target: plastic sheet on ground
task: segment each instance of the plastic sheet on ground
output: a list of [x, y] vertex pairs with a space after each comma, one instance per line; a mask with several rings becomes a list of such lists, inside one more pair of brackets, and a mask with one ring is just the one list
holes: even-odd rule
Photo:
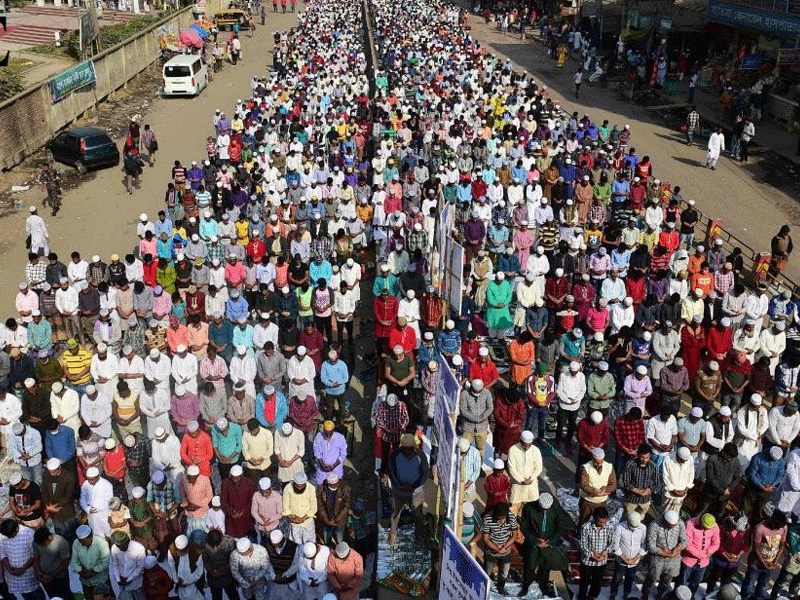
[[[518, 595], [521, 590], [521, 583], [506, 583], [505, 588], [505, 595], [498, 594], [496, 583], [492, 580], [489, 595], [489, 600], [505, 600], [508, 598], [518, 598]], [[560, 598], [551, 598], [543, 595], [537, 583], [533, 582], [528, 588], [528, 592], [523, 598], [526, 600], [560, 600]]]
[[[556, 496], [562, 507], [572, 519], [575, 524], [579, 524], [579, 498], [572, 495], [573, 490], [563, 487], [559, 487], [556, 492]], [[622, 517], [624, 509], [620, 501], [613, 496], [609, 496], [606, 505], [609, 515], [609, 523], [614, 529]]]
[[401, 593], [417, 597], [425, 594], [430, 584], [431, 572], [431, 560], [430, 550], [416, 545], [413, 524], [398, 527], [395, 544], [389, 545], [389, 528], [379, 527], [376, 579], [381, 585]]

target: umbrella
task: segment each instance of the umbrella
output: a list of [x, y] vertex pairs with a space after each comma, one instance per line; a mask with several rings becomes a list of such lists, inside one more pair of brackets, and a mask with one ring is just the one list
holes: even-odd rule
[[180, 33], [180, 40], [186, 44], [196, 47], [202, 47], [203, 43], [202, 40], [196, 31], [192, 29], [187, 29]]

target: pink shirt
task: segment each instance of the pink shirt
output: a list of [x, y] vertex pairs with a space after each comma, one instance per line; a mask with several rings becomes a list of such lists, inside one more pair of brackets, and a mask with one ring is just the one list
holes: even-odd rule
[[[16, 297], [15, 306], [18, 312], [30, 312], [39, 308], [39, 296], [30, 289], [27, 294], [23, 294], [21, 291], [17, 293]], [[32, 321], [32, 317], [28, 315], [21, 318], [22, 321], [27, 323]]]
[[711, 555], [719, 549], [720, 545], [720, 537], [719, 526], [715, 524], [711, 529], [704, 529], [700, 524], [700, 517], [695, 517], [686, 522], [686, 546], [682, 552], [682, 562], [688, 567], [692, 567], [697, 565], [701, 568], [705, 568], [709, 563]]
[[186, 509], [186, 513], [189, 517], [196, 518], [204, 518], [209, 509], [209, 505], [214, 494], [209, 477], [202, 474], [199, 474], [194, 484], [190, 483], [185, 475], [181, 477], [180, 488], [181, 499], [183, 503], [194, 504], [199, 509], [191, 511]]
[[[269, 532], [276, 528], [282, 515], [282, 498], [280, 494], [273, 490], [269, 497], [265, 497], [260, 491], [253, 496], [251, 507], [251, 514], [256, 522], [258, 528], [263, 532]], [[269, 523], [269, 525], [265, 526], [260, 525], [262, 521]]]

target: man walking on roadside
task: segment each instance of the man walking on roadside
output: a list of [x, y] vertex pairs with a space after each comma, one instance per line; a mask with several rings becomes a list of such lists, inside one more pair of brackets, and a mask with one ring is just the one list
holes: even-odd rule
[[687, 145], [692, 145], [694, 134], [699, 132], [699, 123], [700, 117], [695, 105], [693, 105], [687, 117], [686, 128], [686, 133]]
[[576, 72], [574, 76], [575, 94], [575, 98], [578, 99], [579, 97], [579, 90], [581, 86], [583, 77], [583, 73], [581, 67]]
[[741, 136], [740, 143], [740, 159], [742, 163], [746, 163], [748, 160], [748, 151], [750, 143], [755, 134], [755, 126], [749, 118], [744, 118], [744, 125]]

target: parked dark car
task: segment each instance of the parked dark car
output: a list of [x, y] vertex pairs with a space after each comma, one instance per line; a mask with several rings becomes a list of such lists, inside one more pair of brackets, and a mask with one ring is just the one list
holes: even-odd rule
[[90, 169], [119, 165], [120, 153], [117, 146], [104, 130], [93, 127], [79, 127], [62, 132], [45, 145], [54, 160], [74, 166], [81, 174]]

